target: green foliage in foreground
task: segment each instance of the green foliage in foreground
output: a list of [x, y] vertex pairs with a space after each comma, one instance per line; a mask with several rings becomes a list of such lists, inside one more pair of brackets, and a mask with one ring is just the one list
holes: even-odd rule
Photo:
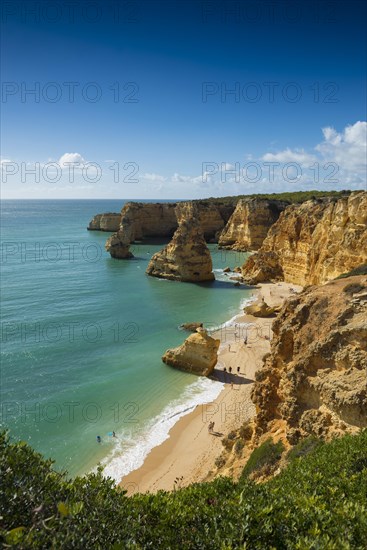
[[23, 548], [102, 549], [196, 549], [225, 550], [238, 548], [255, 549], [341, 550], [346, 549], [365, 549], [367, 538], [367, 429], [358, 436], [346, 436], [329, 444], [320, 443], [305, 456], [295, 457], [283, 472], [265, 484], [255, 484], [244, 475], [238, 484], [227, 478], [220, 478], [211, 483], [195, 485], [169, 493], [161, 492], [156, 495], [136, 495], [130, 498], [112, 488], [112, 482], [103, 478], [100, 473], [70, 480], [52, 470], [51, 461], [46, 461], [24, 443], [10, 444], [4, 434], [0, 435], [0, 522], [2, 526], [0, 540], [3, 544]]

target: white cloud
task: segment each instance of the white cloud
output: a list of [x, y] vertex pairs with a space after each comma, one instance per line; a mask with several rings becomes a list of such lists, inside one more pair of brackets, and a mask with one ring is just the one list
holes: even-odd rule
[[224, 171], [228, 171], [234, 169], [235, 167], [234, 165], [226, 162], [222, 163], [221, 164], [221, 170]]
[[84, 164], [85, 166], [86, 160], [78, 153], [66, 153], [59, 157], [61, 158], [57, 161], [61, 168], [69, 168], [71, 164], [78, 168], [81, 168]]
[[176, 173], [171, 177], [171, 183], [178, 184], [182, 183], [193, 186], [193, 188], [202, 187], [209, 187], [209, 184], [213, 183], [209, 172], [204, 171], [203, 173], [197, 176], [187, 176]]
[[[346, 188], [366, 188], [367, 153], [366, 149], [367, 123], [363, 121], [358, 121], [339, 132], [332, 127], [326, 127], [322, 129], [324, 139], [309, 152], [304, 149], [287, 149], [274, 153], [265, 153], [260, 160], [264, 162], [280, 162], [280, 167], [274, 170], [274, 184], [284, 184], [284, 189], [289, 188], [289, 184], [293, 185], [293, 177], [295, 177], [294, 184], [297, 188], [309, 187], [325, 189]], [[286, 179], [284, 169], [287, 163], [296, 163], [298, 167], [298, 175], [290, 171], [286, 172]]]
[[192, 178], [189, 176], [184, 176], [177, 173], [174, 173], [174, 174], [171, 179], [174, 183], [185, 183], [190, 182]]
[[307, 164], [308, 166], [312, 164], [316, 159], [314, 155], [310, 155], [303, 149], [298, 149], [292, 150], [288, 148], [284, 150], [277, 153], [267, 153], [261, 157], [261, 160], [268, 162], [291, 163], [295, 163], [299, 164], [303, 166]]
[[330, 162], [336, 162], [341, 170], [357, 173], [366, 171], [366, 153], [367, 131], [367, 122], [358, 121], [355, 124], [347, 126], [342, 132], [338, 133], [334, 128], [330, 127], [323, 128], [324, 141], [317, 145], [315, 148], [322, 156], [326, 160]]
[[166, 181], [166, 178], [158, 174], [152, 173], [144, 173], [141, 177], [149, 181], [156, 182], [162, 182]]

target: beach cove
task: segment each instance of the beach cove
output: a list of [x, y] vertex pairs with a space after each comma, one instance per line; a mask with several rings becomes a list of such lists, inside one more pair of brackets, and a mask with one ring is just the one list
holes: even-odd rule
[[[215, 244], [209, 244], [216, 279], [213, 283], [196, 285], [166, 281], [146, 276], [145, 271], [149, 258], [163, 247], [162, 243], [132, 245], [135, 258], [126, 262], [113, 259], [105, 252], [104, 245], [109, 233], [86, 231], [89, 222], [97, 211], [120, 211], [124, 200], [44, 201], [2, 201], [3, 266], [2, 271], [2, 369], [1, 376], [2, 422], [12, 436], [27, 442], [44, 455], [53, 458], [57, 469], [66, 470], [73, 476], [91, 472], [100, 462], [108, 475], [118, 483], [126, 473], [141, 465], [150, 450], [164, 441], [169, 431], [181, 416], [203, 402], [210, 403], [221, 392], [221, 386], [213, 381], [171, 369], [162, 363], [161, 356], [167, 348], [179, 345], [188, 334], [178, 328], [181, 323], [199, 321], [210, 329], [220, 326], [238, 313], [239, 307], [251, 298], [251, 291], [245, 287], [236, 287], [223, 271], [226, 266], [233, 268], [244, 263], [247, 254], [217, 249]], [[96, 442], [96, 435], [101, 435], [101, 445]], [[107, 435], [114, 430], [117, 438]], [[19, 223], [21, 218], [27, 231]]]
[[[212, 479], [216, 471], [215, 461], [223, 450], [221, 439], [232, 430], [239, 429], [244, 422], [253, 418], [256, 413], [255, 407], [251, 400], [251, 391], [255, 378], [255, 373], [262, 364], [262, 357], [270, 351], [271, 329], [273, 318], [258, 318], [241, 312], [218, 330], [212, 332], [212, 336], [221, 340], [217, 365], [211, 377], [221, 387], [220, 394], [211, 402], [197, 405], [194, 410], [182, 417], [169, 432], [169, 437], [160, 445], [154, 448], [145, 459], [143, 466], [123, 478], [120, 484], [130, 495], [139, 492], [155, 492], [159, 490], [169, 490]], [[271, 307], [280, 305], [289, 296], [302, 288], [283, 282], [271, 284], [263, 284], [251, 291], [251, 301], [263, 300]], [[213, 433], [209, 433], [208, 426], [211, 421], [215, 423]]]

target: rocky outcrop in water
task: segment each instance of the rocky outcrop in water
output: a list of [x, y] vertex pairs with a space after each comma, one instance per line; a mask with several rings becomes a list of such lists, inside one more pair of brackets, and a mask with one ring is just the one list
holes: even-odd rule
[[[120, 217], [120, 224], [114, 237], [113, 242], [121, 241], [123, 245], [137, 241], [157, 238], [170, 239], [178, 227], [178, 221], [176, 213], [176, 203], [149, 203], [129, 202], [124, 205]], [[214, 203], [203, 201], [192, 201], [197, 208], [199, 222], [206, 241], [216, 242], [220, 234], [234, 209], [234, 205], [230, 204]], [[106, 244], [106, 250], [110, 250], [109, 240]], [[95, 224], [96, 226], [98, 216], [97, 215]]]
[[252, 199], [243, 199], [239, 200], [236, 207], [225, 228], [220, 235], [218, 243], [220, 248], [224, 248], [242, 251], [258, 250], [261, 246], [271, 225], [278, 219], [280, 214], [286, 207], [289, 203], [281, 201], [258, 199], [254, 198]]
[[130, 242], [123, 242], [121, 238], [117, 237], [117, 235], [115, 232], [106, 242], [105, 247], [112, 257], [116, 259], [128, 259], [134, 257], [130, 250]]
[[146, 273], [151, 276], [179, 281], [192, 282], [197, 282], [210, 281], [214, 280], [214, 275], [212, 271], [212, 262], [209, 250], [204, 239], [201, 227], [198, 218], [198, 211], [196, 205], [191, 202], [186, 203], [179, 203], [176, 208], [176, 214], [179, 222], [179, 226], [169, 244], [161, 251], [153, 255], [149, 263]]
[[351, 270], [359, 265], [367, 262], [367, 192], [353, 192], [338, 200], [328, 199], [311, 200], [298, 205], [288, 206], [281, 214], [278, 220], [271, 226], [259, 252], [251, 256], [243, 266], [243, 275], [246, 281], [251, 284], [268, 281], [282, 280], [303, 286], [310, 284], [321, 284]]
[[257, 409], [256, 426], [257, 437], [272, 431], [283, 430], [291, 444], [295, 443], [299, 438], [311, 434], [327, 438], [347, 432], [352, 433], [361, 428], [367, 427], [367, 276], [356, 276], [336, 280], [319, 287], [311, 287], [287, 300], [272, 327], [274, 335], [271, 344], [271, 353], [266, 357], [263, 367], [257, 372], [252, 397]]
[[218, 352], [220, 340], [211, 338], [203, 328], [198, 328], [196, 333], [192, 334], [186, 339], [182, 345], [176, 348], [167, 350], [162, 358], [163, 362], [171, 366], [197, 375], [206, 376], [210, 375], [214, 368], [217, 362]]
[[110, 232], [114, 232], [119, 230], [121, 218], [121, 213], [105, 213], [103, 214], [96, 214], [90, 222], [87, 229], [90, 230], [94, 230]]
[[192, 332], [196, 332], [198, 328], [203, 328], [203, 323], [193, 322], [189, 323], [184, 323], [181, 325], [180, 326], [181, 329], [186, 330]]

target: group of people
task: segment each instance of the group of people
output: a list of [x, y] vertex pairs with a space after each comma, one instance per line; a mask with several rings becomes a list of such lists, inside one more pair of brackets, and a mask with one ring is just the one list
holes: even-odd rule
[[215, 425], [214, 421], [211, 421], [210, 423], [209, 421], [208, 428], [209, 433], [212, 433], [214, 429], [214, 425]]
[[[228, 369], [228, 371], [231, 375], [232, 371], [232, 369], [231, 365]], [[240, 366], [237, 366], [237, 374], [240, 374]], [[225, 366], [223, 369], [224, 374], [225, 373], [227, 372], [227, 368]]]

